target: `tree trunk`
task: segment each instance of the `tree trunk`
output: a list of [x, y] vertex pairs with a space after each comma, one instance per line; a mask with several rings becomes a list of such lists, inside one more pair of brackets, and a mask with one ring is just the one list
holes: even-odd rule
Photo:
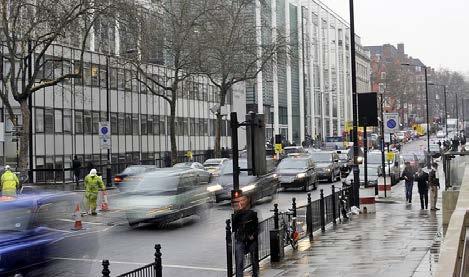
[[177, 161], [177, 151], [176, 132], [175, 127], [176, 107], [176, 101], [174, 100], [169, 102], [170, 104], [170, 133], [171, 153], [171, 157], [172, 165], [173, 165], [178, 162]]
[[221, 130], [222, 116], [219, 110], [216, 115], [216, 128], [214, 150], [214, 154], [216, 158], [220, 158], [221, 156]]
[[[28, 164], [29, 166], [29, 148], [31, 143], [29, 139], [30, 132], [29, 127], [31, 123], [30, 120], [30, 113], [28, 105], [28, 99], [24, 100], [21, 100], [20, 105], [21, 112], [22, 116], [22, 120], [23, 124], [20, 132], [19, 141], [20, 144], [19, 149], [19, 154], [18, 169], [21, 173], [21, 177], [26, 177], [29, 169]], [[31, 182], [33, 180], [28, 180]]]

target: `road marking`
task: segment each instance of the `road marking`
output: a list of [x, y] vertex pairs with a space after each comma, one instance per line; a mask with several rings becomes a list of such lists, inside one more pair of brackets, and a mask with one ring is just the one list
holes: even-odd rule
[[[191, 269], [208, 271], [225, 272], [226, 272], [226, 269], [222, 268], [205, 267], [191, 266], [181, 265], [167, 264], [163, 264], [163, 267], [172, 268]], [[57, 260], [74, 261], [91, 262], [96, 263], [100, 263], [103, 261], [101, 260], [94, 259], [80, 258], [74, 258], [56, 257], [52, 257], [52, 259]], [[141, 266], [148, 264], [148, 263], [127, 262], [123, 261], [117, 261], [109, 260], [110, 264], [123, 264]]]
[[[107, 225], [106, 223], [96, 222], [92, 222], [82, 221], [83, 224], [98, 225]], [[75, 220], [69, 219], [58, 219], [59, 221], [70, 222], [75, 222]]]

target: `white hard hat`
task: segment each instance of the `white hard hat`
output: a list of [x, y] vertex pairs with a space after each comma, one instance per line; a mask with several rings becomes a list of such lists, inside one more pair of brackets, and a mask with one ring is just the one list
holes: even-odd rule
[[9, 165], [5, 165], [4, 170], [10, 170], [11, 169]]
[[96, 176], [97, 174], [97, 170], [93, 168], [94, 169], [91, 169], [89, 174], [93, 176]]

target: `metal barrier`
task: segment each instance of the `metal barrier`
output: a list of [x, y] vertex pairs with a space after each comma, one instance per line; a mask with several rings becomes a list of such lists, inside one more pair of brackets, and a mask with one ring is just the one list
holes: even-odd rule
[[[155, 247], [154, 262], [151, 263], [144, 266], [123, 274], [116, 276], [119, 277], [162, 277], [162, 262], [161, 245], [156, 243]], [[110, 264], [109, 260], [103, 260], [102, 263], [103, 268], [102, 273], [102, 277], [111, 277], [110, 272], [111, 273], [109, 268]]]

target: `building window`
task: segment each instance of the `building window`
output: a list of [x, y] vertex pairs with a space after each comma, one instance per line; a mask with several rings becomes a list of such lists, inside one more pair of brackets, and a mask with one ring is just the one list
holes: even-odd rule
[[111, 123], [110, 121], [111, 127], [111, 134], [114, 135], [118, 134], [118, 117], [117, 113], [111, 113]]
[[160, 133], [161, 135], [165, 135], [169, 133], [169, 131], [167, 131], [166, 126], [166, 118], [168, 117], [161, 115], [160, 118]]
[[84, 111], [83, 114], [83, 128], [84, 134], [92, 134], [92, 116], [91, 111]]
[[131, 114], [125, 114], [125, 134], [128, 135], [132, 135], [132, 118]]
[[49, 134], [53, 134], [54, 132], [54, 121], [55, 123], [54, 116], [54, 110], [52, 109], [45, 109], [44, 112], [44, 119], [45, 133]]
[[78, 134], [83, 134], [83, 112], [81, 111], [75, 111], [75, 133]]
[[195, 118], [189, 118], [190, 126], [190, 134], [188, 135], [193, 136], [197, 135], [195, 134], [196, 130], [195, 132], [196, 128], [195, 123]]
[[381, 80], [385, 80], [386, 78], [386, 72], [381, 72]]
[[42, 109], [36, 108], [35, 111], [35, 129], [36, 133], [43, 133], [44, 131], [44, 110]]
[[141, 115], [141, 123], [140, 121], [141, 129], [141, 135], [146, 135], [148, 134], [147, 125], [147, 115]]
[[122, 134], [125, 134], [125, 114], [123, 113], [118, 113], [118, 130], [117, 128], [118, 134], [124, 135]]
[[133, 135], [139, 135], [139, 121], [138, 114], [132, 114], [132, 125]]
[[147, 127], [147, 131], [149, 135], [153, 135], [154, 131], [153, 133], [154, 126], [153, 123], [154, 125], [153, 117], [152, 115], [148, 115], [146, 121], [147, 119], [146, 123]]
[[63, 111], [63, 129], [64, 133], [71, 133], [72, 131], [72, 115], [71, 110], [66, 109], [66, 110]]
[[98, 134], [99, 130], [100, 114], [101, 113], [97, 111], [93, 111], [92, 114], [92, 134]]
[[62, 133], [63, 129], [62, 115], [62, 111], [60, 110], [55, 110], [55, 132], [58, 133]]
[[154, 125], [154, 134], [156, 135], [160, 135], [160, 116], [156, 115], [154, 115], [153, 123]]

